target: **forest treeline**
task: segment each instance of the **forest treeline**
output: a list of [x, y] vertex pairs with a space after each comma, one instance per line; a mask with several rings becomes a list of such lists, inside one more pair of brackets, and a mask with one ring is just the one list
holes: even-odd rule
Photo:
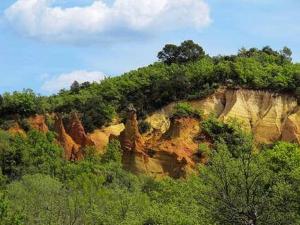
[[220, 86], [226, 86], [234, 88], [246, 88], [288, 93], [300, 98], [300, 64], [292, 62], [292, 51], [286, 47], [279, 51], [274, 50], [268, 46], [261, 49], [254, 48], [248, 49], [241, 48], [236, 55], [212, 57], [206, 54], [202, 47], [192, 41], [185, 41], [179, 46], [167, 44], [158, 54], [159, 61], [147, 66], [116, 77], [108, 77], [98, 83], [82, 83], [74, 82], [69, 90], [62, 90], [57, 94], [49, 97], [39, 96], [29, 89], [22, 92], [4, 93], [0, 99], [0, 118], [18, 115], [24, 117], [37, 113], [52, 112], [68, 113], [72, 111], [77, 111], [82, 113], [83, 122], [88, 132], [109, 123], [116, 114], [121, 115], [128, 104], [132, 103], [137, 109], [138, 113], [141, 118], [150, 112], [174, 101], [186, 99], [197, 99], [202, 98], [212, 93]]

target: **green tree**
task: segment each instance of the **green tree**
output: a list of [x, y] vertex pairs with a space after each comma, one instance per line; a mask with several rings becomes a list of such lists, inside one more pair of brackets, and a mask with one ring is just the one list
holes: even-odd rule
[[216, 224], [229, 225], [261, 225], [276, 224], [276, 221], [272, 220], [271, 211], [275, 213], [276, 209], [271, 202], [271, 192], [272, 174], [265, 166], [260, 157], [245, 148], [245, 152], [237, 158], [233, 156], [224, 144], [219, 144], [216, 150], [211, 156], [211, 162], [207, 167], [203, 167], [200, 173], [200, 178], [204, 184], [201, 196], [201, 201]]
[[187, 41], [182, 42], [180, 46], [173, 45], [173, 44], [166, 44], [162, 51], [159, 52], [158, 55], [159, 60], [167, 64], [167, 65], [171, 65], [173, 63], [183, 63], [192, 62], [204, 57], [205, 53], [202, 47], [195, 43], [191, 40], [187, 40]]
[[102, 161], [106, 163], [113, 162], [119, 164], [117, 165], [121, 165], [122, 161], [122, 154], [121, 149], [120, 142], [116, 140], [112, 140], [108, 145], [106, 149], [106, 151], [102, 157]]
[[12, 136], [5, 132], [0, 132], [0, 164], [2, 173], [6, 176], [11, 180], [19, 178], [25, 174], [31, 174], [37, 172], [47, 174], [54, 176], [59, 173], [63, 163], [62, 156], [62, 149], [58, 145], [55, 140], [55, 136], [51, 133], [44, 134], [34, 130], [29, 132], [28, 132], [26, 137], [22, 136]]
[[177, 62], [178, 52], [178, 47], [176, 45], [170, 44], [168, 44], [164, 46], [163, 50], [159, 52], [157, 57], [158, 57], [159, 60], [169, 65], [170, 65]]
[[70, 88], [71, 92], [78, 93], [80, 90], [80, 85], [78, 81], [74, 81], [71, 86]]
[[16, 114], [20, 115], [21, 116], [29, 116], [37, 113], [41, 113], [45, 111], [48, 107], [46, 103], [45, 102], [45, 98], [36, 95], [33, 91], [29, 89], [26, 89], [21, 92], [5, 93], [2, 96], [2, 103], [0, 106], [0, 115], [3, 116], [10, 116]]
[[204, 57], [205, 55], [205, 53], [202, 47], [195, 43], [191, 40], [187, 40], [187, 41], [182, 42], [180, 46], [179, 47], [179, 54], [177, 58], [177, 61], [180, 63], [192, 62]]
[[273, 172], [273, 193], [272, 203], [276, 209], [276, 213], [272, 214], [275, 220], [276, 218], [277, 224], [291, 224], [295, 225], [300, 223], [300, 187], [300, 150], [299, 145], [288, 143], [283, 142], [279, 142], [269, 149], [265, 150], [261, 153], [265, 161], [266, 166]]

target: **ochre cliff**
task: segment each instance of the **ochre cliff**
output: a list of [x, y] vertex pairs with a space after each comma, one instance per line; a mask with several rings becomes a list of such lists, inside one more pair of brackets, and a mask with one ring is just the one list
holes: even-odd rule
[[171, 125], [167, 132], [164, 134], [160, 132], [152, 132], [149, 137], [140, 135], [138, 127], [138, 123], [135, 110], [129, 110], [125, 127], [119, 138], [123, 152], [123, 163], [125, 168], [135, 173], [142, 173], [157, 177], [165, 176], [168, 175], [177, 178], [184, 176], [194, 167], [197, 160], [196, 154], [197, 148], [197, 143], [193, 142], [193, 137], [197, 136], [200, 130], [199, 121], [189, 118], [175, 119], [171, 121]]
[[112, 125], [108, 127], [106, 127], [102, 129], [98, 129], [94, 130], [91, 134], [88, 134], [88, 137], [92, 140], [95, 145], [96, 149], [98, 153], [103, 154], [105, 151], [105, 149], [109, 142], [110, 137], [115, 136], [113, 137], [117, 137], [121, 135], [119, 134], [125, 129], [125, 125], [122, 123], [120, 124]]
[[24, 129], [21, 128], [18, 122], [14, 121], [10, 126], [8, 130], [9, 133], [13, 135], [17, 135], [26, 136], [26, 131], [25, 133]]
[[[185, 176], [194, 170], [198, 162], [207, 163], [207, 157], [205, 154], [201, 155], [199, 148], [199, 144], [204, 144], [209, 146], [211, 144], [209, 140], [201, 139], [201, 122], [199, 119], [186, 117], [181, 118], [173, 117], [174, 107], [176, 103], [173, 103], [148, 116], [146, 120], [151, 126], [150, 131], [142, 135], [139, 131], [138, 124], [137, 113], [133, 106], [128, 107], [127, 119], [125, 124], [112, 124], [111, 126], [97, 129], [91, 133], [87, 134], [77, 114], [72, 114], [70, 119], [65, 125], [59, 115], [55, 115], [55, 127], [60, 145], [64, 148], [64, 159], [76, 161], [84, 158], [84, 148], [88, 146], [94, 146], [100, 154], [104, 153], [105, 149], [108, 144], [110, 139], [116, 138], [120, 141], [123, 153], [123, 163], [125, 168], [135, 173], [147, 174], [155, 177], [159, 177], [168, 175], [176, 178]], [[300, 108], [295, 98], [286, 94], [277, 94], [272, 92], [240, 89], [220, 89], [205, 99], [189, 101], [187, 102], [195, 109], [203, 112], [204, 117], [213, 114], [221, 120], [225, 122], [235, 119], [239, 121], [245, 130], [252, 132], [257, 143], [264, 143], [268, 144], [278, 140], [300, 143]], [[49, 130], [45, 122], [45, 116], [37, 115], [27, 119], [31, 128], [44, 132]], [[25, 133], [16, 122], [10, 129], [10, 133]]]
[[[123, 163], [125, 168], [135, 173], [142, 173], [157, 177], [169, 175], [176, 178], [184, 176], [192, 171], [198, 162], [207, 163], [207, 156], [199, 152], [199, 144], [204, 144], [208, 146], [212, 143], [208, 140], [199, 139], [201, 132], [200, 120], [193, 118], [180, 118], [172, 117], [176, 103], [172, 103], [149, 116], [146, 120], [151, 126], [150, 132], [144, 135], [140, 134], [138, 127], [138, 122], [135, 109], [132, 107], [129, 108], [125, 126], [120, 124], [94, 131], [90, 136], [96, 145], [100, 146], [103, 152], [109, 140], [109, 135], [116, 137], [120, 140], [123, 152]], [[188, 102], [193, 108], [203, 112], [205, 117], [212, 113], [221, 120], [225, 122], [235, 119], [239, 121], [245, 130], [252, 132], [257, 143], [272, 143], [275, 141], [281, 140], [300, 143], [300, 107], [298, 107], [297, 100], [292, 96], [264, 91], [249, 90], [241, 89], [237, 90], [229, 89], [220, 89], [212, 95], [200, 100], [194, 100]], [[103, 132], [107, 129], [109, 130], [113, 127], [119, 132]]]
[[[189, 104], [193, 106], [196, 109], [203, 111], [204, 115], [214, 114], [221, 120], [226, 122], [232, 119], [236, 119], [241, 122], [245, 130], [252, 131], [256, 141], [259, 143], [271, 143], [280, 140], [295, 142], [299, 143], [300, 139], [300, 109], [295, 98], [289, 95], [272, 93], [273, 92], [238, 89], [240, 90], [221, 89], [212, 95], [202, 100], [189, 101]], [[152, 126], [157, 128], [157, 118], [159, 117], [163, 121], [167, 120], [171, 114], [175, 103], [172, 103], [150, 116], [147, 120]], [[165, 125], [161, 127], [162, 132], [166, 129]]]
[[47, 133], [49, 130], [48, 126], [46, 124], [46, 119], [44, 115], [34, 115], [36, 116], [32, 116], [28, 118], [28, 121], [27, 119], [29, 125], [31, 129], [34, 129], [39, 131], [43, 133]]
[[56, 116], [55, 119], [55, 125], [54, 125], [56, 133], [57, 133], [57, 139], [61, 146], [63, 147], [64, 151], [64, 158], [67, 160], [75, 161], [83, 159], [84, 155], [84, 154], [80, 145], [78, 145], [66, 131], [61, 117], [60, 116]]
[[68, 128], [68, 133], [75, 143], [82, 147], [90, 146], [94, 146], [95, 144], [92, 140], [86, 133], [81, 121], [80, 120], [77, 114], [78, 113], [72, 113]]

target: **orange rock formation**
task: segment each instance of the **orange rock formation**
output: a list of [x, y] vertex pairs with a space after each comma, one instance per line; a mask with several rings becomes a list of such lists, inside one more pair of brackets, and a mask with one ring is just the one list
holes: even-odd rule
[[[215, 93], [208, 97], [202, 100], [195, 100], [187, 102], [196, 109], [203, 111], [205, 115], [213, 113], [221, 120], [225, 121], [229, 121], [234, 118], [241, 122], [244, 128], [249, 131], [253, 132], [255, 139], [258, 143], [272, 143], [279, 140], [290, 141], [300, 143], [300, 109], [295, 98], [286, 94], [281, 94], [265, 91], [249, 90], [241, 89], [237, 90], [225, 89], [220, 89]], [[166, 130], [165, 121], [171, 114], [175, 103], [172, 103], [150, 116], [147, 120], [151, 125], [157, 129]], [[163, 122], [164, 126], [158, 127], [158, 117]]]
[[34, 116], [30, 116], [32, 117], [28, 118], [28, 122], [31, 128], [37, 130], [41, 132], [46, 133], [49, 131], [48, 126], [46, 124], [45, 120], [45, 116], [43, 115], [36, 115]]
[[176, 119], [172, 120], [170, 128], [165, 135], [157, 133], [150, 138], [143, 137], [138, 130], [138, 123], [135, 110], [131, 109], [129, 111], [125, 129], [120, 136], [120, 140], [123, 151], [123, 162], [125, 168], [135, 173], [145, 173], [152, 176], [159, 177], [168, 175], [177, 178], [184, 176], [195, 166], [195, 155], [198, 145], [193, 141], [193, 137], [199, 133], [199, 120], [187, 118], [181, 119]]
[[69, 126], [68, 133], [74, 141], [77, 144], [82, 147], [90, 146], [94, 146], [95, 144], [91, 139], [86, 133], [81, 121], [80, 120], [77, 114], [78, 113], [72, 113], [71, 118], [69, 122]]
[[75, 142], [70, 135], [68, 135], [66, 131], [61, 117], [60, 116], [56, 116], [55, 119], [55, 131], [56, 131], [58, 135], [57, 139], [58, 141], [64, 149], [64, 158], [67, 160], [75, 161], [83, 159], [84, 155], [81, 147], [76, 143]]

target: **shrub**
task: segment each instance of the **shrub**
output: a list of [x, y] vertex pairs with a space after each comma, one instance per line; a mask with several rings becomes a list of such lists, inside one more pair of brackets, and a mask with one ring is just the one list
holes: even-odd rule
[[200, 143], [198, 147], [198, 152], [202, 155], [208, 155], [210, 151], [208, 144], [204, 143]]
[[189, 117], [202, 118], [202, 113], [199, 111], [194, 109], [190, 104], [186, 103], [179, 103], [175, 105], [173, 115], [171, 116], [176, 117]]
[[118, 164], [121, 165], [122, 160], [122, 156], [120, 142], [116, 140], [112, 140], [109, 144], [106, 149], [106, 151], [102, 157], [102, 161], [105, 163], [113, 162]]

